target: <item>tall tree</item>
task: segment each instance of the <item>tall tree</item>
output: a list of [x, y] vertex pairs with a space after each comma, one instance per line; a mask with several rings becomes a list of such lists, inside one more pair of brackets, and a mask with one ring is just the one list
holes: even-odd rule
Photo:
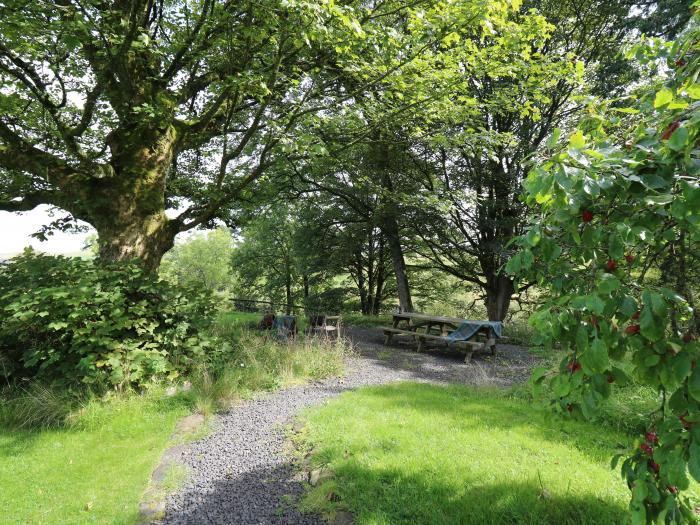
[[[298, 120], [350, 99], [354, 93], [338, 91], [333, 73], [321, 76], [322, 71], [361, 70], [359, 90], [387, 81], [404, 65], [418, 56], [441, 29], [413, 23], [416, 7], [435, 2], [419, 1], [410, 6], [398, 1], [332, 3], [295, 0], [216, 1], [212, 0], [60, 0], [48, 3], [11, 0], [0, 5], [0, 210], [26, 211], [43, 202], [54, 205], [93, 225], [99, 233], [100, 257], [104, 261], [140, 258], [148, 268], [156, 268], [177, 233], [226, 217], [232, 205], [251, 191], [251, 186], [273, 164], [280, 150], [289, 156], [309, 154], [313, 137], [293, 135]], [[399, 16], [420, 30], [386, 33], [383, 23]], [[179, 207], [181, 211], [174, 219], [164, 214], [166, 207]]]
[[[619, 96], [636, 76], [636, 70], [617, 52], [629, 37], [637, 35], [642, 22], [635, 2], [573, 1], [556, 2], [533, 0], [524, 4], [520, 14], [512, 19], [524, 23], [523, 14], [535, 7], [551, 24], [540, 32], [533, 32], [504, 50], [503, 63], [508, 65], [500, 69], [484, 69], [482, 74], [465, 79], [462, 96], [471, 97], [476, 112], [470, 120], [455, 121], [449, 117], [417, 150], [417, 166], [425, 172], [428, 200], [415, 208], [414, 224], [422, 239], [417, 250], [436, 267], [482, 288], [489, 319], [505, 319], [515, 289], [513, 281], [502, 269], [510, 256], [508, 242], [522, 231], [527, 211], [519, 197], [527, 169], [527, 161], [537, 154], [554, 127], [573, 123], [583, 106], [574, 99], [577, 94], [596, 93]], [[487, 39], [477, 44], [481, 48], [491, 45]], [[660, 19], [652, 28], [661, 32]], [[667, 2], [657, 2], [657, 7], [662, 10]], [[675, 18], [668, 23], [676, 26], [679, 22]], [[488, 60], [494, 60], [498, 55], [490, 54]]]
[[230, 265], [230, 260], [233, 250], [233, 238], [228, 228], [220, 227], [218, 229], [205, 233], [200, 232], [193, 235], [181, 242], [176, 242], [175, 246], [165, 256], [159, 269], [159, 275], [168, 279], [184, 284], [192, 285], [212, 291], [223, 291], [230, 288], [233, 283], [233, 275]]

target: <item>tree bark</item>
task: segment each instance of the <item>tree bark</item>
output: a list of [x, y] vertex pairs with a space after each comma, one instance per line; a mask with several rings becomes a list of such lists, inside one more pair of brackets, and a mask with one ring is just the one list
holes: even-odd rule
[[309, 297], [310, 287], [308, 274], [304, 273], [302, 276], [303, 283], [303, 287], [304, 301], [306, 303]]
[[514, 284], [512, 280], [506, 276], [502, 275], [492, 275], [488, 280], [488, 284], [486, 288], [486, 308], [489, 321], [503, 321], [508, 313], [511, 298], [515, 290]]
[[103, 263], [121, 262], [136, 259], [149, 271], [156, 271], [163, 256], [174, 244], [174, 239], [179, 231], [178, 224], [168, 219], [165, 213], [165, 193], [166, 173], [171, 163], [176, 135], [173, 127], [150, 134], [141, 133], [136, 137], [126, 132], [114, 135], [111, 143], [113, 175], [68, 183], [63, 190], [74, 198], [69, 202], [59, 203], [76, 217], [92, 224], [98, 232], [99, 261]]
[[400, 240], [398, 230], [398, 226], [395, 220], [390, 219], [385, 225], [384, 231], [391, 251], [394, 271], [397, 287], [400, 308], [404, 312], [413, 312], [412, 300], [403, 251]]
[[292, 306], [292, 283], [291, 266], [290, 262], [287, 257], [285, 260], [285, 283], [286, 305], [286, 314], [289, 315], [291, 314]]
[[400, 309], [404, 312], [413, 312], [413, 307], [403, 250], [400, 237], [400, 231], [397, 219], [396, 203], [392, 201], [391, 196], [394, 190], [389, 172], [388, 160], [391, 153], [389, 148], [383, 143], [378, 140], [375, 148], [376, 164], [381, 176], [381, 182], [384, 193], [380, 207], [380, 228], [389, 246], [395, 275]]

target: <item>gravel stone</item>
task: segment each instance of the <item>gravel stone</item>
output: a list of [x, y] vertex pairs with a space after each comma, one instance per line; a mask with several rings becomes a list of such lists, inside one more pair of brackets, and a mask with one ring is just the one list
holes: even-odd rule
[[345, 376], [305, 384], [272, 393], [234, 407], [216, 417], [210, 434], [201, 440], [191, 443], [179, 452], [179, 461], [188, 467], [191, 474], [180, 490], [167, 497], [164, 517], [158, 522], [164, 525], [225, 524], [256, 525], [312, 525], [324, 523], [319, 516], [301, 514], [293, 503], [304, 493], [306, 485], [300, 478], [283, 446], [285, 438], [282, 426], [291, 423], [302, 408], [319, 403], [344, 391], [359, 387], [407, 380], [443, 384], [454, 383], [505, 386], [522, 381], [527, 377], [537, 359], [524, 348], [512, 345], [499, 345], [496, 357], [486, 353], [475, 353], [471, 363], [465, 364], [459, 351], [431, 350], [417, 354], [414, 345], [397, 340], [387, 347], [382, 345], [384, 335], [377, 329], [350, 328], [346, 334], [354, 343], [356, 354], [348, 359]]

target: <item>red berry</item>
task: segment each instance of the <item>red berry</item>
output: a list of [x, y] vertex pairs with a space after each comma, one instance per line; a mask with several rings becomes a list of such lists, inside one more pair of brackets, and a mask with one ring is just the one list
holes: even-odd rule
[[592, 314], [590, 321], [590, 323], [593, 327], [598, 328], [599, 324], [597, 316], [593, 315]]
[[682, 339], [684, 343], [689, 343], [693, 340], [693, 336], [690, 334], [685, 334]]
[[652, 460], [650, 460], [649, 459], [648, 464], [652, 471], [653, 471], [658, 474], [660, 470], [660, 465]]
[[636, 311], [631, 317], [632, 320], [636, 320], [640, 318], [641, 313], [640, 311]]
[[625, 333], [629, 335], [633, 335], [639, 333], [640, 329], [640, 325], [636, 324], [632, 324], [634, 325], [630, 325], [626, 328]]
[[682, 425], [686, 430], [690, 430], [692, 428], [693, 424], [693, 423], [686, 420], [685, 418], [685, 414], [680, 416], [679, 417], [680, 422], [681, 420]]
[[640, 446], [640, 450], [645, 454], [649, 456], [652, 456], [653, 452], [653, 449], [646, 443], [642, 443]]
[[673, 494], [677, 494], [678, 493], [678, 489], [676, 486], [670, 485], [667, 487], [669, 491]]
[[580, 363], [576, 361], [570, 361], [567, 365], [568, 370], [572, 373], [574, 373], [582, 369], [582, 367]]
[[675, 65], [678, 67], [683, 67], [686, 63], [684, 59], [679, 59], [675, 61]]
[[634, 262], [635, 258], [635, 256], [631, 254], [626, 254], [625, 257], [626, 261], [630, 264]]
[[647, 441], [648, 442], [654, 445], [658, 443], [658, 437], [656, 433], [652, 431], [646, 433], [645, 437]]
[[586, 223], [590, 222], [593, 220], [594, 214], [589, 210], [584, 210], [582, 213], [582, 221]]
[[567, 407], [568, 412], [573, 412], [573, 406], [572, 404], [568, 404]]
[[617, 264], [615, 260], [611, 259], [610, 259], [606, 261], [606, 266], [607, 270], [612, 271], [616, 270], [617, 268]]
[[607, 378], [607, 382], [610, 384], [612, 384], [615, 380], [614, 376], [612, 374], [608, 374]]
[[668, 140], [675, 131], [676, 130], [680, 127], [680, 121], [675, 121], [669, 125], [662, 133], [661, 138], [663, 140]]

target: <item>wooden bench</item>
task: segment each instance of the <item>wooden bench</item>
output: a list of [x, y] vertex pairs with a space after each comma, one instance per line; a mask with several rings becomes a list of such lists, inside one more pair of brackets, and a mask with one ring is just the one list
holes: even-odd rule
[[414, 338], [416, 334], [416, 331], [402, 329], [391, 327], [379, 327], [383, 332], [385, 336], [384, 344], [387, 345], [391, 342], [392, 337], [395, 335], [406, 335]]
[[461, 349], [466, 350], [465, 363], [470, 363], [474, 351], [490, 348], [492, 355], [495, 355], [495, 339], [491, 338], [485, 341], [451, 341], [444, 336], [431, 334], [415, 333], [414, 336], [418, 342], [417, 352], [420, 352], [425, 349], [425, 345], [426, 341], [442, 342], [448, 347], [453, 346]]
[[417, 349], [418, 353], [425, 349], [425, 345], [427, 341], [431, 341], [445, 343], [446, 347], [453, 346], [461, 349], [466, 350], [465, 363], [470, 363], [474, 351], [490, 348], [492, 355], [495, 355], [495, 339], [490, 338], [485, 341], [452, 341], [446, 338], [445, 336], [418, 332], [414, 330], [408, 330], [391, 327], [380, 327], [385, 336], [384, 344], [386, 345], [390, 343], [393, 336], [397, 335], [412, 337], [418, 344]]

